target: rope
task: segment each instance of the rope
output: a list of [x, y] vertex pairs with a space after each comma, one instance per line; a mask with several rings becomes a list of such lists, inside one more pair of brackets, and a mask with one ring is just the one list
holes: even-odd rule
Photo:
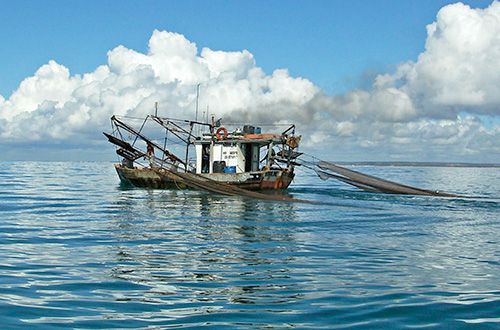
[[314, 201], [304, 200], [281, 195], [270, 195], [258, 192], [246, 190], [229, 184], [223, 183], [192, 173], [186, 173], [174, 172], [167, 169], [157, 170], [156, 171], [158, 175], [167, 177], [172, 180], [181, 182], [189, 187], [231, 196], [240, 196], [264, 200], [269, 200], [285, 202], [314, 203], [318, 203]]

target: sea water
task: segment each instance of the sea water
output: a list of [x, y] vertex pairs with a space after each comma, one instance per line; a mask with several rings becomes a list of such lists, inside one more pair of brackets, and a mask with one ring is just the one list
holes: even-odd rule
[[289, 190], [290, 196], [321, 202], [317, 204], [287, 203], [216, 195], [200, 191], [129, 189], [121, 187], [111, 163], [77, 162], [0, 162], [0, 325], [2, 329], [107, 328], [199, 328], [228, 329], [269, 328], [331, 329], [336, 328], [500, 328], [500, 168], [481, 168], [361, 166], [357, 170], [392, 180], [427, 188], [464, 194], [469, 197], [445, 198], [391, 195], [363, 192], [332, 181], [323, 182], [312, 174], [301, 172]]

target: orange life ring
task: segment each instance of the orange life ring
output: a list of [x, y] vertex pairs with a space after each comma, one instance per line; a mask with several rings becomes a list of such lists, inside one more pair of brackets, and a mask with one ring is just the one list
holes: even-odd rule
[[[217, 129], [216, 134], [216, 139], [219, 141], [226, 139], [228, 135], [228, 132], [226, 128], [225, 127], [221, 127]], [[223, 133], [222, 135], [220, 134]]]

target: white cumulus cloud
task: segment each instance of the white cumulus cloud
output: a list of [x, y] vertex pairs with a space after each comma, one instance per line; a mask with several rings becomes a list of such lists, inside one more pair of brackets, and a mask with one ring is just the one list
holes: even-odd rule
[[212, 112], [222, 116], [235, 112], [264, 107], [277, 109], [281, 103], [288, 102], [299, 108], [311, 99], [318, 90], [312, 83], [304, 79], [291, 77], [286, 70], [277, 70], [269, 77], [256, 64], [252, 54], [245, 50], [238, 52], [215, 51], [205, 48], [198, 54], [197, 46], [180, 34], [155, 30], [150, 38], [148, 54], [144, 54], [120, 45], [108, 52], [108, 63], [99, 67], [93, 72], [82, 75], [70, 75], [69, 69], [53, 61], [43, 66], [31, 77], [26, 78], [15, 92], [6, 100], [2, 98], [0, 103], [1, 137], [9, 141], [48, 141], [65, 139], [72, 136], [77, 137], [85, 133], [90, 135], [108, 127], [111, 114], [142, 116], [151, 113], [155, 102], [159, 102], [166, 115], [193, 117], [196, 84], [203, 84], [201, 101], [210, 106]]
[[197, 84], [201, 84], [200, 108], [232, 122], [267, 123], [295, 122], [303, 136], [303, 147], [324, 152], [324, 144], [330, 148], [330, 157], [340, 159], [380, 159], [397, 158], [429, 160], [449, 160], [449, 154], [455, 159], [499, 161], [500, 132], [500, 3], [495, 1], [486, 9], [474, 9], [460, 3], [444, 6], [436, 16], [436, 21], [428, 25], [424, 51], [414, 60], [400, 64], [394, 72], [377, 76], [369, 90], [354, 90], [339, 96], [326, 95], [308, 79], [291, 76], [286, 69], [277, 69], [268, 75], [259, 67], [253, 55], [247, 50], [229, 52], [204, 48], [200, 52], [194, 43], [177, 33], [155, 30], [149, 41], [149, 49], [145, 54], [120, 45], [108, 52], [108, 61], [91, 72], [81, 75], [72, 75], [64, 65], [51, 61], [38, 69], [33, 76], [26, 78], [9, 97], [0, 97], [0, 136], [5, 143], [33, 142], [58, 143], [70, 138], [87, 144], [102, 140], [99, 133], [109, 127], [109, 117], [114, 114], [142, 116], [152, 112], [155, 102], [159, 102], [161, 115], [193, 118]]
[[330, 132], [330, 139], [337, 142], [339, 146], [363, 147], [367, 150], [383, 150], [382, 146], [394, 153], [411, 158], [446, 160], [447, 154], [457, 159], [500, 161], [500, 141], [498, 133], [500, 125], [500, 33], [500, 2], [495, 2], [485, 9], [473, 9], [461, 3], [445, 6], [438, 12], [436, 21], [427, 26], [428, 33], [424, 52], [419, 55], [416, 61], [408, 61], [398, 66], [396, 72], [380, 75], [375, 78], [372, 89], [367, 91], [357, 90], [335, 97], [318, 94], [308, 104], [308, 112], [313, 113], [323, 113], [323, 118], [331, 117], [335, 122], [353, 122], [349, 127], [349, 141], [345, 140], [345, 132], [324, 121], [318, 122], [318, 128]]
[[473, 113], [500, 114], [500, 76], [498, 72], [500, 68], [500, 2], [495, 1], [486, 9], [472, 9], [468, 6], [461, 3], [446, 6], [439, 11], [436, 22], [427, 26], [428, 36], [425, 45], [425, 50], [418, 58], [416, 62], [409, 62], [399, 66], [397, 74], [378, 77], [376, 88], [391, 87], [396, 86], [413, 100], [422, 115], [438, 116], [447, 117], [458, 111], [466, 110]]

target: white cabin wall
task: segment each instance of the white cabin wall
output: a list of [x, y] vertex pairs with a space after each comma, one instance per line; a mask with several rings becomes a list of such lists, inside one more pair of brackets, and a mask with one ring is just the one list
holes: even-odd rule
[[213, 146], [211, 162], [212, 163], [215, 161], [220, 161], [224, 160], [222, 157], [222, 151], [223, 147], [222, 144], [216, 144]]
[[199, 174], [201, 173], [202, 167], [202, 145], [200, 144], [196, 145], [195, 144], [196, 160], [196, 173]]
[[212, 151], [210, 161], [210, 173], [213, 173], [213, 162], [218, 161], [225, 161], [226, 166], [236, 166], [236, 173], [241, 173], [245, 171], [245, 159], [244, 154], [241, 148], [241, 144], [237, 143], [231, 145], [215, 144]]
[[245, 168], [245, 160], [244, 155], [241, 149], [241, 144], [235, 144], [230, 146], [224, 146], [222, 150], [222, 160], [226, 162], [226, 166], [236, 166], [236, 173], [244, 172]]
[[[252, 148], [252, 159], [250, 159], [252, 171], [258, 171], [260, 164], [260, 146], [256, 144], [242, 143], [238, 142], [216, 143], [210, 146], [209, 173], [213, 173], [213, 163], [216, 161], [225, 161], [226, 166], [236, 166], [236, 173], [241, 173], [245, 172], [246, 163], [245, 154], [246, 156], [245, 148]], [[195, 144], [196, 160], [196, 173], [202, 173], [203, 157], [203, 144]]]

